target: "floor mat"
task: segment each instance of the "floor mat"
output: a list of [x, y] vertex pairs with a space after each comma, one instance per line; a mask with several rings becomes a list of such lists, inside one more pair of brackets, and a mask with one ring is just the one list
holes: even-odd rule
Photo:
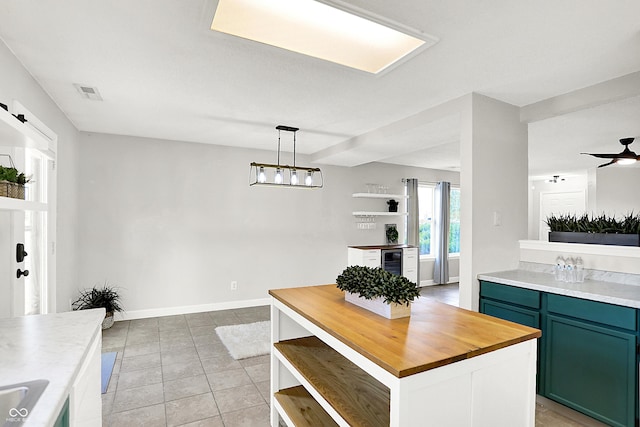
[[105, 394], [107, 390], [115, 362], [117, 354], [117, 352], [110, 352], [108, 353], [103, 353], [101, 356], [101, 393]]
[[270, 350], [270, 321], [264, 321], [255, 323], [236, 325], [220, 326], [215, 329], [217, 334], [233, 358], [237, 360], [262, 355], [269, 354]]

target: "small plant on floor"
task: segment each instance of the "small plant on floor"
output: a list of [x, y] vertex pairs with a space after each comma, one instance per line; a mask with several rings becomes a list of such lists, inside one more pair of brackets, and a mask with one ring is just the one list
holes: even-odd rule
[[106, 313], [102, 328], [107, 329], [113, 325], [115, 312], [123, 312], [124, 310], [121, 304], [121, 297], [117, 291], [117, 287], [105, 283], [102, 287], [94, 286], [93, 288], [81, 290], [79, 296], [72, 304], [73, 310], [81, 310], [97, 308], [105, 308]]
[[416, 283], [413, 283], [403, 276], [397, 275], [378, 268], [374, 268], [363, 266], [349, 266], [336, 279], [337, 287], [341, 290], [355, 294], [367, 299], [383, 298], [384, 302], [389, 304], [394, 303], [408, 306], [414, 299], [420, 295], [420, 290]]

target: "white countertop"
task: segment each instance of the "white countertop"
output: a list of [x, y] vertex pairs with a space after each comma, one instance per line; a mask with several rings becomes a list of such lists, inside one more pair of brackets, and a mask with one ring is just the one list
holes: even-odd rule
[[586, 280], [582, 283], [568, 283], [556, 281], [552, 274], [523, 270], [512, 270], [492, 273], [479, 274], [477, 279], [518, 287], [579, 298], [635, 308], [640, 308], [640, 286], [601, 281], [593, 280]]
[[[0, 386], [42, 379], [49, 380], [49, 384], [27, 418], [25, 426], [51, 426], [55, 421], [70, 391], [74, 381], [86, 356], [93, 338], [101, 331], [101, 324], [105, 314], [104, 308], [55, 314], [27, 316], [14, 318], [0, 319]], [[3, 418], [0, 423], [5, 423]]]

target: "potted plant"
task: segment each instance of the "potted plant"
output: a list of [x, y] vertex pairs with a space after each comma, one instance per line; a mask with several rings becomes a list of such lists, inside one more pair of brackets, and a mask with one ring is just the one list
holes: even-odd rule
[[590, 216], [586, 214], [579, 216], [574, 214], [554, 215], [548, 216], [545, 222], [550, 227], [549, 242], [581, 243], [626, 246], [640, 246], [640, 214], [629, 213], [620, 219], [603, 214], [599, 216]]
[[337, 277], [336, 282], [338, 288], [345, 292], [345, 300], [389, 319], [393, 319], [410, 316], [411, 311], [410, 304], [421, 293], [417, 284], [400, 275], [396, 275], [381, 269], [362, 266], [349, 266]]
[[117, 291], [115, 286], [111, 286], [106, 283], [101, 287], [95, 286], [89, 289], [85, 289], [81, 291], [79, 296], [72, 304], [73, 310], [80, 310], [98, 308], [105, 308], [106, 312], [105, 318], [102, 324], [102, 329], [108, 329], [114, 324], [114, 312], [123, 312], [124, 310], [120, 302], [121, 297]]
[[397, 244], [399, 235], [396, 224], [385, 224], [385, 231], [387, 242], [387, 244]]
[[24, 187], [27, 182], [29, 182], [29, 178], [24, 175], [26, 174], [19, 172], [13, 165], [10, 155], [9, 160], [11, 165], [10, 167], [0, 166], [0, 196], [21, 199], [25, 199], [25, 191]]
[[389, 212], [397, 212], [398, 210], [398, 206], [399, 202], [393, 199], [391, 199], [387, 201], [387, 203], [389, 206]]

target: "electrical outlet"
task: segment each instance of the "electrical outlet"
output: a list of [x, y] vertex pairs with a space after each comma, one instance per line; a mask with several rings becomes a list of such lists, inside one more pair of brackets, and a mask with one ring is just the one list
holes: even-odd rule
[[238, 287], [238, 285], [237, 281], [232, 281], [230, 287], [230, 288], [232, 291], [236, 291]]

